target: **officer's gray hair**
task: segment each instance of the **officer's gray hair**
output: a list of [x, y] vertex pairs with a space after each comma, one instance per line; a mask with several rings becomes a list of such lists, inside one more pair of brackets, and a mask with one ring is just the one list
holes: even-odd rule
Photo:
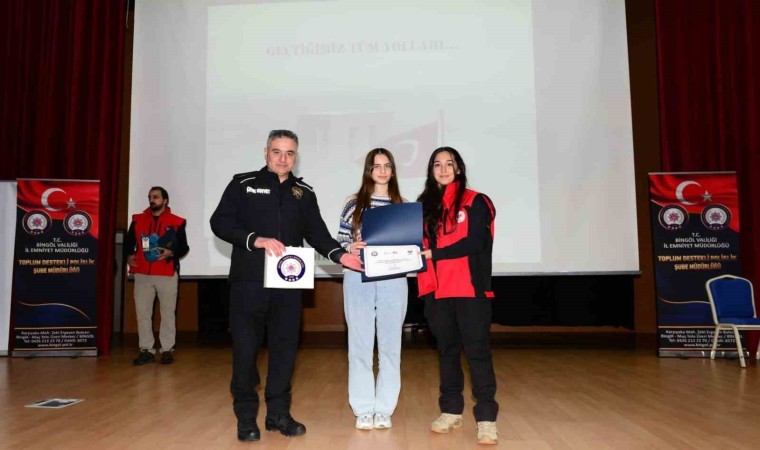
[[269, 148], [273, 140], [280, 138], [287, 138], [291, 139], [298, 145], [299, 141], [297, 135], [293, 132], [289, 130], [283, 130], [274, 130], [270, 131], [267, 142], [267, 148]]

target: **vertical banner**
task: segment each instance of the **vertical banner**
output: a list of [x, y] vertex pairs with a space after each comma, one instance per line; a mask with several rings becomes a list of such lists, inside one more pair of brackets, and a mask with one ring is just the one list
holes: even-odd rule
[[[707, 279], [726, 274], [740, 275], [739, 244], [740, 221], [736, 175], [732, 172], [714, 173], [649, 173], [652, 230], [660, 356], [709, 356], [714, 330], [714, 325], [705, 287]], [[732, 333], [722, 333], [717, 353], [723, 356], [736, 355], [736, 346]]]
[[4, 356], [8, 354], [9, 346], [9, 333], [11, 306], [13, 263], [16, 217], [15, 213], [17, 196], [16, 181], [0, 181], [0, 355]]
[[95, 181], [18, 179], [15, 256], [15, 287], [13, 303], [14, 330], [12, 356], [27, 356], [96, 355], [96, 293], [97, 283], [99, 183]]

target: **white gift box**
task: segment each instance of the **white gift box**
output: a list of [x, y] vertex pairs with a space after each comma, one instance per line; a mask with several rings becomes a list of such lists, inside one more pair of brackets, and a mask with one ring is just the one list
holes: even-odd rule
[[265, 255], [264, 288], [299, 289], [314, 289], [314, 274], [315, 260], [313, 248], [293, 247], [286, 247], [285, 251], [280, 257]]

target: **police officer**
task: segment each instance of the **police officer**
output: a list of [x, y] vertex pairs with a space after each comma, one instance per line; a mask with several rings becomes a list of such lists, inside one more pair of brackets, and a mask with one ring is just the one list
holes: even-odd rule
[[238, 421], [237, 436], [240, 441], [257, 441], [261, 437], [256, 421], [259, 403], [256, 387], [260, 382], [256, 361], [266, 328], [269, 353], [268, 371], [265, 390], [267, 409], [265, 429], [279, 431], [286, 436], [298, 436], [307, 432], [304, 426], [290, 416], [291, 382], [298, 345], [302, 308], [300, 290], [263, 288], [264, 253], [280, 257], [286, 246], [301, 246], [304, 239], [322, 255], [353, 270], [361, 270], [361, 261], [358, 256], [346, 253], [331, 236], [321, 216], [313, 188], [291, 173], [298, 154], [298, 137], [290, 130], [272, 130], [269, 135], [264, 154], [267, 165], [258, 171], [235, 175], [225, 190], [210, 222], [213, 234], [233, 245], [230, 273], [230, 327], [233, 343], [233, 371], [230, 389], [234, 399], [233, 408]]

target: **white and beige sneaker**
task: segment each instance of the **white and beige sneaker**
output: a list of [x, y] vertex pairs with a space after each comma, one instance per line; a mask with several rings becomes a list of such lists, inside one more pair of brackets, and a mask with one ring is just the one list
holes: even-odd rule
[[374, 428], [373, 423], [373, 414], [364, 414], [356, 417], [355, 428], [362, 430], [371, 430]]
[[391, 417], [386, 414], [376, 413], [374, 416], [374, 429], [388, 429], [392, 427]]
[[497, 444], [498, 440], [498, 431], [495, 422], [485, 421], [477, 422], [478, 438], [478, 443], [481, 444], [492, 445]]
[[442, 413], [431, 425], [431, 431], [438, 433], [447, 433], [454, 429], [458, 428], [462, 426], [462, 414], [456, 414]]

